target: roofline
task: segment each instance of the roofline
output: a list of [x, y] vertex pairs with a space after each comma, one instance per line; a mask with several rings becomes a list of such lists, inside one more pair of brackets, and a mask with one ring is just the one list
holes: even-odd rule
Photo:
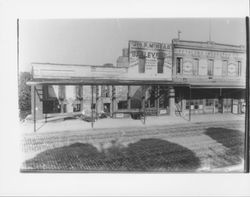
[[153, 41], [139, 40], [130, 40], [127, 42], [147, 42], [160, 44], [164, 44], [171, 45], [171, 43], [165, 42], [157, 42]]
[[31, 62], [31, 65], [35, 64], [44, 65], [53, 65], [68, 66], [84, 66], [89, 67], [87, 66], [92, 67], [117, 67], [113, 65], [114, 66], [105, 66], [105, 64], [101, 65], [93, 65], [79, 64], [71, 64], [57, 63], [43, 62]]
[[232, 47], [236, 47], [243, 48], [241, 47], [245, 48], [245, 45], [235, 45], [231, 44], [219, 43], [212, 41], [199, 41], [185, 40], [173, 39], [173, 41], [182, 42], [194, 43], [205, 44], [210, 44], [224, 46]]

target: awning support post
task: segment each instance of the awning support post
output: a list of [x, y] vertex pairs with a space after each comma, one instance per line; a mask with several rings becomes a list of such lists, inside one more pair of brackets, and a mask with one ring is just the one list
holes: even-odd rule
[[33, 90], [33, 114], [34, 128], [34, 132], [36, 132], [36, 89], [34, 85]]
[[93, 128], [94, 124], [93, 110], [93, 85], [91, 85], [91, 128]]
[[143, 108], [143, 113], [144, 119], [143, 124], [146, 124], [146, 108], [145, 110], [146, 106], [145, 108], [146, 94], [146, 88], [147, 87], [143, 86], [143, 102], [142, 100]]
[[189, 87], [189, 121], [191, 121], [191, 102], [192, 96], [191, 87]]

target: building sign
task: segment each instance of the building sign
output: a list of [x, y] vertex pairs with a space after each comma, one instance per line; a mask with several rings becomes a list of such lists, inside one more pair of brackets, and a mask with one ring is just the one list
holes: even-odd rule
[[238, 53], [222, 52], [216, 51], [197, 50], [187, 49], [175, 49], [175, 53], [178, 55], [183, 55], [188, 56], [188, 55], [196, 57], [203, 56], [205, 56], [209, 58], [220, 58], [224, 59], [227, 58], [225, 59], [232, 58], [239, 58], [240, 56], [240, 54]]
[[156, 74], [158, 74], [157, 70], [158, 62], [164, 60], [163, 67], [163, 71], [165, 79], [167, 78], [171, 78], [172, 69], [171, 54], [171, 46], [170, 44], [162, 43], [151, 42], [139, 41], [129, 41], [129, 64], [130, 68], [135, 67], [135, 68], [131, 70], [131, 72], [134, 77], [134, 74], [138, 73], [139, 58], [145, 58], [145, 73], [143, 73], [149, 77], [155, 77], [159, 78], [161, 76], [156, 76]]
[[139, 41], [129, 41], [129, 58], [131, 63], [138, 60], [139, 57], [144, 57], [148, 60], [148, 64], [154, 64], [154, 66], [157, 62], [155, 61], [160, 58], [164, 58], [163, 59], [169, 56], [171, 56], [171, 46], [170, 44], [160, 43], [151, 42]]
[[234, 64], [229, 64], [228, 67], [228, 76], [236, 76], [237, 72], [236, 65]]

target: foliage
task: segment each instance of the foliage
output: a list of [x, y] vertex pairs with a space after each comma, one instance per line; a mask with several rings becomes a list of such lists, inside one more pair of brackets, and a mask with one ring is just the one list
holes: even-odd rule
[[31, 79], [31, 73], [27, 72], [23, 72], [19, 73], [19, 82], [18, 87], [19, 105], [20, 115], [20, 119], [24, 119], [26, 117], [23, 117], [31, 113], [31, 87], [26, 84], [27, 81]]

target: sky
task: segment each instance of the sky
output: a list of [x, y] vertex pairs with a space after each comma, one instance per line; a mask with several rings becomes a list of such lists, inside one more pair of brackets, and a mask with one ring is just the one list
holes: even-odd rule
[[228, 44], [245, 45], [245, 18], [187, 18], [177, 18], [147, 19], [142, 19], [53, 19], [19, 20], [19, 71], [31, 71], [31, 62], [50, 63], [75, 64], [96, 65], [102, 65], [106, 63], [111, 63], [115, 65], [117, 59], [122, 53], [122, 49], [128, 47], [128, 41], [132, 40], [149, 41], [171, 43], [172, 39], [177, 38], [179, 29], [181, 32], [181, 40], [205, 41], [209, 41], [209, 26], [211, 34], [211, 40], [215, 42]]

